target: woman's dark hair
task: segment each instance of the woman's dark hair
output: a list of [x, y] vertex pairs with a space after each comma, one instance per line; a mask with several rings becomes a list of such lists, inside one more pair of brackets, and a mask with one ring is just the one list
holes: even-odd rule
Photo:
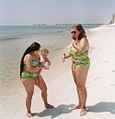
[[81, 32], [79, 35], [78, 40], [80, 40], [84, 37], [86, 37], [86, 33], [84, 29], [81, 24], [76, 24], [78, 25], [75, 25], [71, 28], [74, 28], [78, 30], [78, 31], [82, 31]]
[[39, 43], [35, 42], [33, 42], [25, 51], [21, 59], [20, 66], [20, 77], [22, 72], [23, 72], [24, 66], [24, 62], [23, 61], [25, 56], [31, 52], [34, 51], [39, 50], [41, 46]]

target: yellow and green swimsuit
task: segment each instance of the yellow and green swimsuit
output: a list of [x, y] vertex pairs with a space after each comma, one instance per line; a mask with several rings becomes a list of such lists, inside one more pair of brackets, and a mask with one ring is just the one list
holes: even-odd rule
[[[24, 69], [22, 73], [21, 74], [21, 79], [27, 79], [27, 78], [31, 80], [37, 79], [38, 75], [38, 73], [36, 72], [30, 72], [25, 69], [27, 69], [27, 65], [25, 63], [24, 65]], [[30, 64], [34, 67], [37, 67], [40, 63], [40, 59], [36, 60], [38, 59], [32, 58], [32, 64]]]
[[89, 47], [88, 46], [87, 51], [83, 52], [79, 52], [78, 49], [76, 49], [73, 45], [70, 49], [69, 53], [71, 56], [71, 60], [73, 65], [76, 66], [82, 66], [80, 65], [89, 66], [90, 65], [90, 61], [88, 57], [88, 51]]

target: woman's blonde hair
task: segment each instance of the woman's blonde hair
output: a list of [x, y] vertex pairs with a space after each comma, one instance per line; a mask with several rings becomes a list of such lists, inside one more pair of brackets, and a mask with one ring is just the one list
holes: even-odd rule
[[41, 54], [43, 52], [49, 53], [49, 50], [46, 48], [45, 48], [41, 50]]

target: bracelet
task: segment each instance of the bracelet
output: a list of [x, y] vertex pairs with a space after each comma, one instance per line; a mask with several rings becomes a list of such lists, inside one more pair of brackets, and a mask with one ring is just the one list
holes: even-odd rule
[[68, 57], [64, 56], [64, 60], [65, 59]]

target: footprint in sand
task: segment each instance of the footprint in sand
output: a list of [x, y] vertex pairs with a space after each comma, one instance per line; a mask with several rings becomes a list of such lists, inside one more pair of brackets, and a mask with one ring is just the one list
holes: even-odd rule
[[95, 78], [95, 80], [100, 79], [100, 77], [96, 77], [98, 78]]
[[111, 86], [115, 86], [115, 84], [111, 84]]
[[115, 70], [112, 70], [112, 72], [115, 72]]
[[106, 60], [103, 62], [107, 62], [106, 63], [110, 61]]

